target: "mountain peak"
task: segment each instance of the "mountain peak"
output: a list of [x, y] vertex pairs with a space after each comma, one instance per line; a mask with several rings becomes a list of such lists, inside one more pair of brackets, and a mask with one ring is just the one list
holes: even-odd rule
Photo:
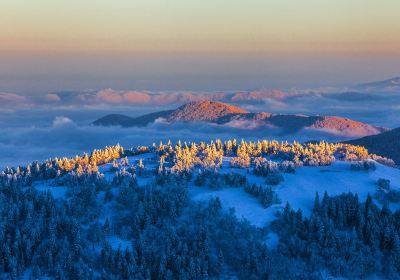
[[246, 114], [249, 112], [238, 107], [217, 101], [204, 100], [202, 101], [191, 102], [181, 106], [172, 113], [168, 119], [171, 121], [211, 121], [229, 115], [242, 114]]

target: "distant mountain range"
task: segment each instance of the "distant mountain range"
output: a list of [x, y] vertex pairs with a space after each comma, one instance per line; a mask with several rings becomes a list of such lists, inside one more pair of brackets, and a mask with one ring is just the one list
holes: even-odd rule
[[357, 89], [373, 91], [386, 91], [384, 92], [396, 91], [400, 90], [400, 77], [395, 77], [393, 78], [381, 81], [371, 82], [357, 85], [356, 87]]
[[367, 148], [370, 153], [378, 154], [378, 155], [387, 157], [392, 159], [398, 164], [400, 164], [400, 127], [392, 130], [376, 135], [367, 136], [362, 138], [349, 141], [345, 142], [350, 144], [363, 146]]
[[167, 123], [184, 122], [205, 122], [247, 129], [252, 129], [265, 127], [282, 129], [287, 132], [296, 132], [305, 129], [313, 129], [322, 130], [340, 135], [358, 137], [377, 134], [388, 130], [389, 129], [370, 125], [338, 116], [313, 116], [289, 114], [275, 114], [264, 112], [252, 113], [238, 107], [221, 102], [205, 100], [186, 104], [174, 110], [162, 111], [149, 114], [133, 118], [125, 115], [113, 114], [105, 116], [93, 122], [93, 125], [100, 126], [111, 126], [134, 127], [145, 126], [160, 120]]

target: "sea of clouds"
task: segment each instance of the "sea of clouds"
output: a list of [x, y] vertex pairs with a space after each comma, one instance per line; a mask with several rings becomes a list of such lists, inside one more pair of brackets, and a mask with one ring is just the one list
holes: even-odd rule
[[212, 138], [228, 139], [233, 138], [239, 139], [243, 138], [251, 140], [264, 138], [293, 141], [293, 140], [304, 141], [322, 139], [333, 141], [341, 140], [327, 133], [312, 131], [305, 131], [292, 135], [287, 135], [278, 130], [270, 128], [260, 129], [252, 129], [247, 124], [236, 123], [229, 126], [222, 126], [210, 124], [156, 123], [141, 128], [97, 127], [90, 125], [94, 120], [110, 113], [118, 113], [134, 116], [161, 110], [172, 109], [188, 102], [208, 99], [221, 101], [236, 105], [253, 112], [263, 111], [277, 113], [316, 115], [336, 115], [345, 117], [375, 125], [392, 128], [400, 126], [400, 92], [375, 92], [371, 90], [366, 91], [343, 88], [321, 88], [317, 89], [302, 89], [208, 92], [191, 92], [187, 91], [159, 92], [105, 89], [99, 90], [53, 92], [40, 95], [27, 95], [4, 92], [0, 94], [0, 167], [22, 165], [32, 161], [55, 157], [71, 156], [118, 143], [126, 147], [178, 140], [195, 141], [208, 141]]

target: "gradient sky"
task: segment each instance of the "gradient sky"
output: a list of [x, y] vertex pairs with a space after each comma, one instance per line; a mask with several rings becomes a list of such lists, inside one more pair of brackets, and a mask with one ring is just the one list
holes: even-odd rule
[[4, 0], [0, 6], [0, 90], [37, 92], [53, 90], [107, 87], [121, 88], [194, 89], [232, 89], [236, 88], [334, 84], [339, 85], [373, 79], [389, 78], [400, 73], [400, 0], [257, 0], [148, 0], [144, 1], [126, 0], [34, 0]]

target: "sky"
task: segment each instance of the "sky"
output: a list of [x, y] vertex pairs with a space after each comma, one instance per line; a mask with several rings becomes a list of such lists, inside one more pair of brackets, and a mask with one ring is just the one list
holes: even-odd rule
[[398, 18], [400, 2], [396, 0], [273, 0], [205, 0], [201, 1], [187, 0], [111, 0], [38, 0], [34, 1], [6, 0], [1, 3], [0, 16], [0, 91], [44, 94], [52, 91], [68, 89], [76, 90], [105, 88], [155, 90], [223, 90], [265, 88], [279, 88], [301, 86], [346, 85], [398, 76], [400, 72], [400, 22]]

